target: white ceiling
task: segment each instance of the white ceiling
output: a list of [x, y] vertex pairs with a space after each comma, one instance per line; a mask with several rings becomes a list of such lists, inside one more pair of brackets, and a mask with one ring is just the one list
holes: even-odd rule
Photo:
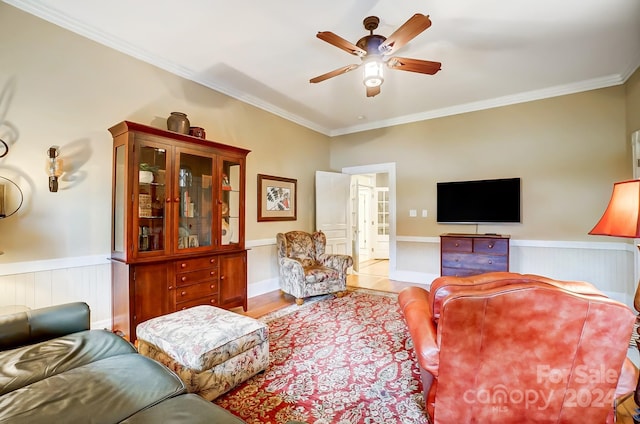
[[[615, 85], [624, 83], [640, 63], [640, 1], [636, 0], [403, 0], [246, 1], [196, 0], [171, 1], [161, 0], [3, 0], [14, 6], [110, 47], [327, 135], [336, 135]], [[434, 76], [388, 69], [379, 96], [367, 98], [359, 69], [316, 84], [310, 84], [308, 79], [349, 64], [359, 63], [359, 59], [315, 37], [317, 31], [330, 31], [354, 43], [368, 33], [361, 24], [364, 18], [373, 14], [381, 19], [380, 26], [374, 33], [388, 36], [415, 13], [429, 14], [433, 25], [397, 52], [399, 56], [442, 62], [442, 70]]]

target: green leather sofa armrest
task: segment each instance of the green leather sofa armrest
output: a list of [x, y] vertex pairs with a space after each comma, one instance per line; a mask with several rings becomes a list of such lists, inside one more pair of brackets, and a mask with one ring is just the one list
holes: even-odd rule
[[0, 351], [14, 348], [47, 340], [77, 332], [90, 329], [90, 313], [89, 306], [83, 302], [75, 302], [66, 304], [58, 305], [0, 316]]

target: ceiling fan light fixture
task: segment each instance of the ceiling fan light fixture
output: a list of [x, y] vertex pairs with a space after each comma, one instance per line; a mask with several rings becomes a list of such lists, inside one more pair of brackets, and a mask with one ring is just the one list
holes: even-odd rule
[[377, 87], [381, 85], [384, 81], [383, 68], [383, 62], [376, 57], [372, 57], [365, 60], [363, 65], [364, 71], [364, 77], [363, 82], [365, 86], [370, 87]]

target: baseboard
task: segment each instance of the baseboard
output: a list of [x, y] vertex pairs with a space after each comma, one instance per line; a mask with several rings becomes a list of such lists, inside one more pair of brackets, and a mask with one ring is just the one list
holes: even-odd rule
[[96, 322], [91, 322], [90, 327], [90, 328], [94, 330], [97, 329], [104, 329], [108, 330], [112, 328], [112, 323], [111, 319], [104, 319], [106, 320], [94, 321]]
[[396, 270], [394, 271], [390, 271], [389, 278], [396, 281], [419, 284], [426, 286], [430, 286], [431, 282], [440, 276], [435, 274], [424, 273], [409, 271]]
[[273, 278], [249, 284], [247, 288], [247, 295], [249, 298], [257, 296], [277, 290], [280, 288], [279, 283], [279, 278], [275, 277], [277, 278]]

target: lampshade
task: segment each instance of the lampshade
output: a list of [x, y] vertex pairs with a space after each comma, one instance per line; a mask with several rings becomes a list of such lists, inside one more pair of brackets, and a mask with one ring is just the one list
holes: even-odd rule
[[634, 238], [640, 238], [640, 180], [632, 180], [615, 183], [610, 201], [603, 215], [595, 226], [589, 233], [592, 235], [601, 235]]
[[364, 65], [364, 77], [363, 81], [366, 87], [377, 87], [381, 85], [384, 80], [383, 75], [383, 63], [375, 57], [372, 57], [365, 60]]

